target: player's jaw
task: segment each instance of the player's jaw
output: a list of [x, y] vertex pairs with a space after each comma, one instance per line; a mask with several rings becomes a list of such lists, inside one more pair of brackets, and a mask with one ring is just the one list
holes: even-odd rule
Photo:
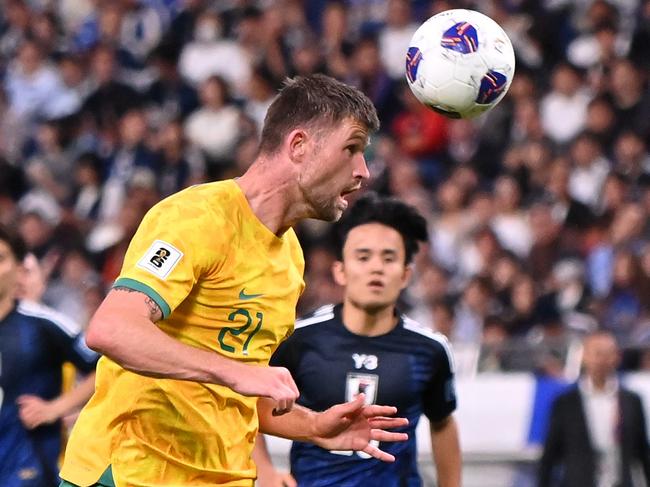
[[19, 276], [21, 270], [20, 266], [16, 261], [10, 249], [9, 245], [2, 241], [0, 241], [0, 302], [13, 301], [16, 294]]

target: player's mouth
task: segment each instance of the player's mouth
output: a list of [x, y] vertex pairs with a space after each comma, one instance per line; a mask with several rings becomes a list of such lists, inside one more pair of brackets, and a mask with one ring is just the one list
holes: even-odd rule
[[368, 283], [368, 287], [374, 290], [380, 290], [384, 289], [385, 285], [384, 284], [381, 280], [372, 280]]
[[343, 209], [347, 208], [348, 204], [346, 197], [350, 194], [360, 189], [361, 185], [358, 185], [351, 188], [344, 189], [339, 195], [339, 201], [340, 205]]

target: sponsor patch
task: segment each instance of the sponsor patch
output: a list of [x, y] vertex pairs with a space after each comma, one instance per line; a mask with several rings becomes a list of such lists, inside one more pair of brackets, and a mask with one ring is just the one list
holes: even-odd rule
[[166, 279], [169, 274], [176, 266], [184, 254], [172, 245], [166, 242], [159, 240], [155, 240], [142, 258], [137, 262], [137, 266], [149, 272], [162, 279]]

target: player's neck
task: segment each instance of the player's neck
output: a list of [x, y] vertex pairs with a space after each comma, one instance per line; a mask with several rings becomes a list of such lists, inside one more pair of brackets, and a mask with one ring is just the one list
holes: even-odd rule
[[395, 315], [394, 306], [385, 307], [371, 312], [360, 307], [346, 298], [343, 305], [342, 312], [342, 320], [346, 329], [352, 333], [363, 336], [378, 336], [386, 334], [395, 328], [398, 319]]
[[12, 296], [8, 295], [0, 297], [0, 321], [4, 319], [11, 311], [15, 305], [15, 300]]
[[247, 200], [252, 210], [260, 221], [275, 235], [280, 236], [293, 225], [306, 216], [301, 213], [300, 205], [295, 204], [294, 197], [296, 190], [296, 183], [286, 172], [274, 167], [274, 161], [256, 161], [245, 174], [236, 180]]

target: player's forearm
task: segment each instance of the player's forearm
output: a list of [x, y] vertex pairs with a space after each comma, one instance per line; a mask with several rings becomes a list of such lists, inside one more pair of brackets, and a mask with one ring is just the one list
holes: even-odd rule
[[449, 417], [437, 424], [432, 424], [431, 429], [431, 435], [432, 451], [436, 467], [438, 483], [440, 487], [461, 487], [461, 472], [462, 466], [460, 446], [459, 442], [457, 425], [453, 416]]
[[275, 406], [274, 402], [265, 398], [259, 398], [257, 408], [259, 419], [260, 432], [296, 441], [310, 442], [314, 442], [316, 438], [315, 431], [316, 412], [295, 404], [290, 412], [279, 416], [273, 415], [273, 410]]
[[95, 373], [93, 372], [82, 379], [74, 388], [54, 399], [53, 404], [56, 408], [59, 418], [67, 415], [84, 406], [94, 392], [95, 380]]
[[154, 323], [143, 316], [125, 315], [115, 308], [100, 309], [91, 321], [86, 337], [89, 347], [105, 355], [126, 369], [146, 376], [212, 383], [231, 386], [231, 378], [236, 377], [238, 364], [216, 353], [187, 345], [167, 335]]

